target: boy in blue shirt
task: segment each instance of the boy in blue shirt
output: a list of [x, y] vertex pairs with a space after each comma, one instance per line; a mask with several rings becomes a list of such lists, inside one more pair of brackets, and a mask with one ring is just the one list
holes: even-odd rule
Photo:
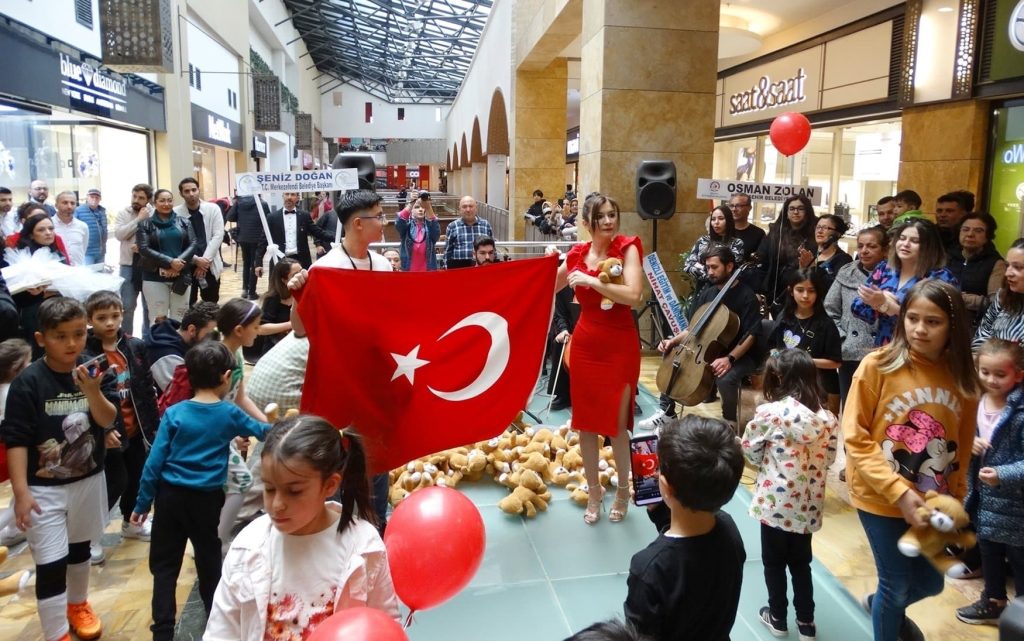
[[271, 426], [251, 418], [235, 405], [223, 400], [231, 385], [235, 360], [228, 348], [218, 341], [206, 340], [191, 348], [184, 357], [193, 394], [193, 399], [170, 406], [164, 415], [145, 466], [131, 523], [141, 527], [155, 498], [156, 518], [153, 522], [149, 564], [154, 580], [152, 607], [154, 641], [172, 641], [174, 634], [176, 607], [175, 590], [187, 541], [192, 540], [201, 597], [208, 614], [221, 572], [221, 544], [217, 532], [220, 513], [225, 498], [223, 487], [226, 479], [229, 445], [233, 438], [254, 436], [262, 441]]

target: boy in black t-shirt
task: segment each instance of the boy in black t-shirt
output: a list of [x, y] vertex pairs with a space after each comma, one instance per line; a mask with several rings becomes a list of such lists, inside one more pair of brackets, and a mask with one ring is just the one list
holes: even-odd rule
[[[733, 430], [724, 421], [687, 415], [679, 422], [663, 426], [658, 444], [659, 466], [659, 486], [670, 516], [663, 533], [646, 548], [632, 557], [627, 585], [628, 592], [624, 607], [625, 618], [641, 632], [661, 641], [727, 641], [736, 616], [746, 555], [740, 535], [732, 518], [720, 509], [735, 493], [743, 468], [742, 450]], [[653, 520], [658, 521], [656, 509], [651, 512]]]
[[90, 640], [101, 636], [102, 624], [87, 601], [90, 564], [89, 541], [98, 539], [104, 529], [107, 506], [103, 471], [105, 447], [119, 447], [116, 381], [94, 364], [83, 365], [80, 357], [86, 341], [86, 309], [71, 298], [53, 297], [42, 303], [39, 312], [39, 328], [34, 337], [46, 354], [30, 365], [11, 383], [0, 437], [6, 443], [17, 527], [26, 532], [35, 565], [37, 606], [45, 641], [70, 641], [69, 626], [79, 639]]

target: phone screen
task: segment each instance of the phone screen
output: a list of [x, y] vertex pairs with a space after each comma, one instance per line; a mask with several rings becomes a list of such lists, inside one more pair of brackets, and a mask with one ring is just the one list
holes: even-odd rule
[[652, 435], [632, 438], [630, 442], [632, 478], [635, 503], [640, 506], [657, 503], [662, 500], [659, 485], [659, 466], [657, 450], [658, 436]]

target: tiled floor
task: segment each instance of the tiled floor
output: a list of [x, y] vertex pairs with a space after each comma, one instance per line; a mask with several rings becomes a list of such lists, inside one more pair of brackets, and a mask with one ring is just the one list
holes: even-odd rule
[[[476, 577], [458, 596], [436, 608], [416, 614], [408, 633], [411, 641], [430, 641], [454, 638], [495, 641], [530, 639], [538, 641], [559, 640], [597, 620], [621, 615], [629, 558], [656, 536], [646, 516], [633, 509], [623, 523], [613, 524], [604, 519], [591, 528], [582, 522], [583, 509], [569, 501], [563, 488], [551, 488], [555, 498], [548, 511], [531, 520], [506, 516], [495, 507], [507, 491], [487, 480], [459, 487], [480, 509], [488, 535], [485, 557]], [[831, 475], [824, 527], [814, 538], [814, 575], [819, 639], [851, 641], [871, 638], [869, 618], [860, 610], [855, 598], [874, 588], [874, 569], [859, 522], [844, 498], [845, 487]], [[125, 641], [149, 638], [149, 601], [152, 585], [146, 562], [149, 544], [133, 541], [120, 542], [115, 521], [104, 540], [109, 561], [93, 569], [91, 599], [105, 624], [104, 640]], [[749, 492], [742, 485], [727, 507], [740, 529], [748, 554], [740, 606], [732, 637], [734, 641], [773, 638], [755, 616], [767, 599], [759, 556], [759, 536], [756, 522], [745, 514]], [[916, 605], [909, 611], [931, 641], [996, 640], [995, 628], [959, 624], [952, 610], [977, 598], [981, 581], [947, 581], [947, 589], [939, 596]], [[31, 588], [28, 594], [0, 599], [0, 639], [7, 641], [35, 641], [41, 638]], [[177, 639], [191, 641], [201, 637], [203, 612], [192, 590], [196, 572], [187, 556], [178, 586], [178, 601], [185, 611]], [[0, 573], [32, 567], [29, 553], [22, 544], [12, 550], [12, 557]], [[569, 413], [540, 414], [548, 399], [537, 395], [530, 407], [549, 424], [562, 424]], [[222, 287], [222, 301], [238, 294], [239, 276], [228, 268]], [[645, 358], [642, 381], [652, 391], [657, 358]], [[646, 416], [652, 413], [657, 400], [645, 390], [639, 398]], [[0, 488], [0, 507], [10, 501], [9, 483]], [[743, 395], [747, 417], [756, 399], [752, 393]], [[721, 410], [713, 404], [693, 408], [713, 415]]]

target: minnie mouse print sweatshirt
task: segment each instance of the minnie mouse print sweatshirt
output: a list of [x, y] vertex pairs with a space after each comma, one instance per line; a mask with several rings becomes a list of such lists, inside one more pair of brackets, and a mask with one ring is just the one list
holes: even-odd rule
[[946, 362], [936, 363], [912, 354], [907, 364], [892, 373], [882, 373], [879, 368], [879, 352], [872, 352], [865, 357], [854, 376], [842, 420], [842, 426], [847, 454], [847, 476], [852, 504], [857, 508], [876, 515], [901, 517], [897, 501], [908, 488], [923, 494], [929, 490], [952, 495], [962, 501], [967, 489], [965, 477], [976, 427], [977, 398], [964, 396], [959, 392]]

